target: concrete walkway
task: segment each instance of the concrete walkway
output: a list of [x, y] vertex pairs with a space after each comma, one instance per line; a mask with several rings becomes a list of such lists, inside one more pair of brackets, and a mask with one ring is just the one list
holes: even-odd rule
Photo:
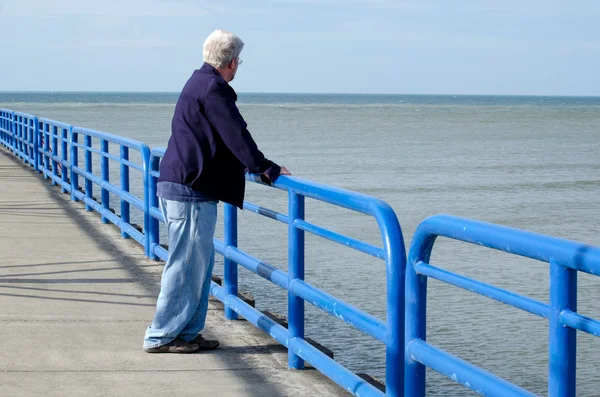
[[0, 150], [0, 396], [14, 397], [29, 396], [179, 396], [345, 396], [350, 395], [314, 370], [288, 371], [286, 350], [246, 321], [227, 322], [222, 318], [222, 306], [216, 301], [211, 301], [205, 336], [219, 338], [223, 347], [213, 352], [187, 355], [163, 354], [147, 354], [142, 349], [143, 334], [153, 315], [162, 264], [145, 259], [141, 247], [131, 241], [122, 239], [115, 226], [102, 224], [97, 214], [86, 212], [83, 205], [71, 202], [67, 196], [4, 149]]

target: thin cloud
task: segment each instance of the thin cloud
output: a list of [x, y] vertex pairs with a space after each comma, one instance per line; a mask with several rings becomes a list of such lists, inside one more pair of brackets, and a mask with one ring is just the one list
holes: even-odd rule
[[16, 17], [46, 17], [75, 16], [128, 17], [151, 16], [169, 17], [186, 16], [201, 16], [210, 14], [209, 10], [191, 2], [180, 2], [176, 5], [159, 0], [147, 0], [143, 2], [136, 0], [105, 0], [101, 1], [57, 0], [52, 1], [42, 0], [9, 0], [4, 2], [4, 9], [3, 16]]
[[166, 48], [174, 47], [173, 43], [163, 40], [155, 40], [151, 39], [147, 40], [139, 39], [140, 40], [133, 39], [131, 40], [111, 40], [91, 41], [87, 43], [87, 47], [100, 48], [118, 48], [141, 49]]

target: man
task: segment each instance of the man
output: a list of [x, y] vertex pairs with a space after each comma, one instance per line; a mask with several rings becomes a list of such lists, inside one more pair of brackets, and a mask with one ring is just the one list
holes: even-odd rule
[[219, 341], [204, 339], [199, 333], [204, 327], [208, 304], [208, 297], [214, 260], [213, 239], [217, 213], [217, 201], [223, 201], [242, 208], [245, 188], [245, 170], [259, 174], [267, 182], [273, 182], [280, 174], [289, 175], [288, 170], [265, 158], [250, 135], [247, 126], [236, 105], [237, 95], [229, 84], [234, 78], [241, 61], [239, 57], [244, 44], [240, 38], [225, 30], [216, 30], [206, 40], [203, 46], [204, 65], [194, 72], [183, 89], [177, 103], [172, 122], [172, 134], [160, 166], [160, 175], [157, 188], [161, 211], [165, 219], [169, 242], [169, 257], [164, 267], [155, 316], [145, 335], [144, 348], [147, 353], [189, 353], [217, 348]]

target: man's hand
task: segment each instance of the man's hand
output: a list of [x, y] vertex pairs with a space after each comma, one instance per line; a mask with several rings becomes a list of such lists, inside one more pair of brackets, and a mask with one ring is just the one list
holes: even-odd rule
[[279, 174], [275, 175], [274, 176], [272, 180], [269, 176], [270, 172], [270, 169], [260, 175], [260, 178], [263, 183], [266, 183], [270, 185], [276, 180], [278, 176], [285, 175], [291, 175], [291, 174], [287, 168], [281, 165], [280, 169]]

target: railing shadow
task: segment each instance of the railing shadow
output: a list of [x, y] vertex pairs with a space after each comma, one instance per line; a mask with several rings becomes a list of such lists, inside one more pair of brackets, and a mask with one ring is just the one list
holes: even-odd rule
[[154, 304], [141, 303], [125, 302], [121, 302], [104, 300], [82, 299], [73, 298], [53, 297], [36, 295], [18, 294], [0, 292], [0, 296], [15, 297], [19, 298], [38, 299], [44, 300], [65, 301], [71, 302], [90, 303], [96, 303], [114, 305], [137, 306], [154, 307]]
[[128, 297], [140, 299], [145, 298], [154, 298], [154, 296], [152, 295], [126, 294], [124, 293], [100, 292], [96, 291], [80, 291], [63, 289], [49, 288], [43, 288], [31, 287], [0, 285], [0, 289], [1, 288], [30, 291], [53, 292], [66, 293], [73, 294], [96, 295], [106, 296], [123, 297]]
[[[122, 252], [120, 246], [115, 243], [115, 239], [99, 229], [104, 226], [100, 223], [100, 218], [92, 219], [82, 204], [70, 202], [70, 196], [61, 193], [60, 187], [53, 186], [39, 176], [39, 184], [47, 193], [50, 199], [57, 206], [51, 206], [61, 211], [65, 214], [54, 218], [68, 218], [73, 220], [79, 225], [81, 232], [93, 241], [98, 251], [106, 254], [119, 265], [121, 269], [125, 270], [130, 279], [143, 288], [145, 295], [157, 296], [159, 291], [159, 276], [146, 270], [140, 263], [145, 259], [135, 258]], [[31, 167], [12, 156], [4, 150], [0, 150], [0, 153], [22, 171], [32, 176], [36, 176], [35, 172]], [[78, 279], [82, 282], [93, 282], [100, 279]], [[140, 246], [140, 255], [144, 254], [143, 248]], [[53, 214], [44, 214], [45, 217]], [[1, 279], [6, 283], [6, 279]], [[67, 279], [62, 281], [69, 282]], [[10, 214], [13, 216], [18, 214]], [[22, 281], [12, 280], [16, 282]]]

